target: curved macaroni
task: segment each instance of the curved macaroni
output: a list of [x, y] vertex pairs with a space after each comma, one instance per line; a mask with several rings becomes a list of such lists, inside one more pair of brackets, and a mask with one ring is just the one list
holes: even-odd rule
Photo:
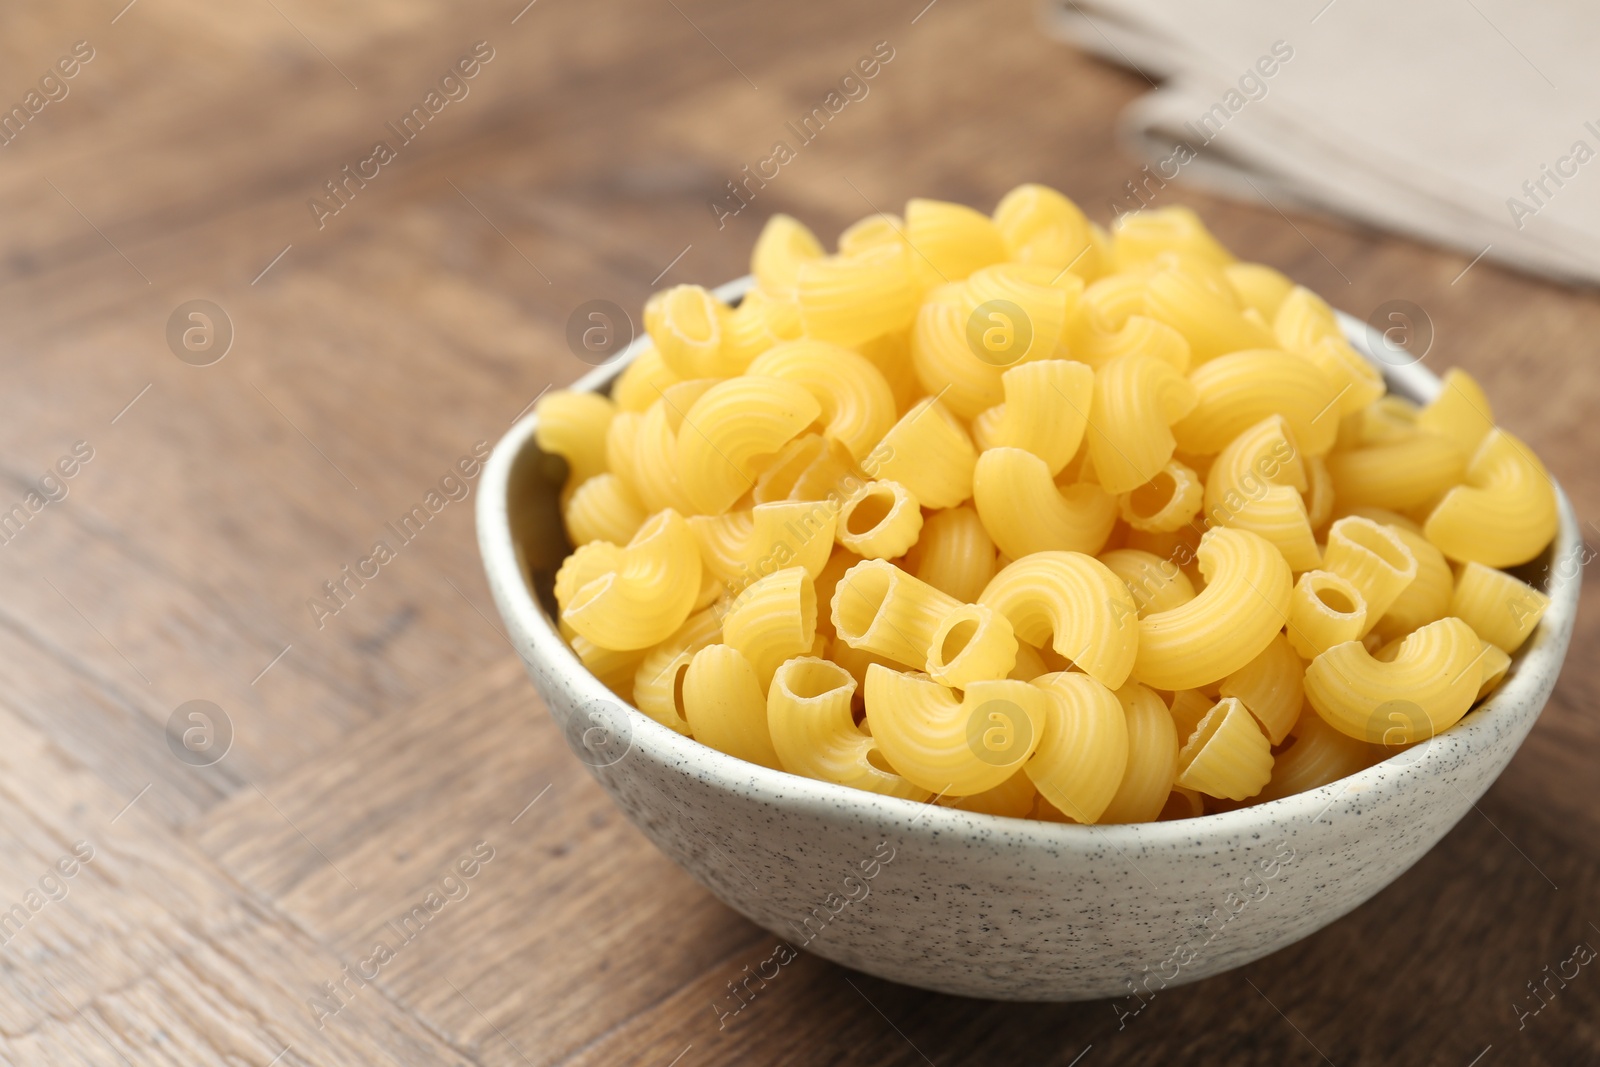
[[968, 505], [935, 512], [926, 519], [917, 541], [906, 554], [903, 567], [923, 581], [961, 602], [975, 602], [996, 571], [996, 548], [978, 514]]
[[1127, 715], [1114, 692], [1089, 676], [1072, 672], [1060, 672], [1035, 679], [1032, 684], [1047, 698], [1036, 751], [1024, 769], [1045, 801], [1077, 823], [1092, 824], [1099, 821], [1118, 791], [1130, 760]]
[[780, 379], [804, 387], [820, 405], [824, 435], [840, 440], [856, 460], [862, 459], [896, 421], [893, 395], [883, 375], [865, 358], [841, 346], [810, 340], [795, 340], [776, 345], [752, 361], [746, 373]]
[[1000, 785], [1028, 761], [1039, 744], [1045, 721], [1047, 700], [1041, 690], [1026, 682], [1011, 680], [975, 681], [959, 693], [923, 677], [903, 673], [875, 664], [868, 667], [864, 689], [867, 720], [876, 742], [893, 767], [911, 783], [943, 795], [960, 796], [987, 791]]
[[1270, 779], [1274, 762], [1269, 741], [1257, 721], [1237, 698], [1224, 697], [1206, 714], [1179, 753], [1176, 784], [1216, 798], [1241, 801], [1260, 793]]
[[684, 716], [695, 739], [726, 754], [773, 769], [782, 769], [772, 743], [767, 720], [767, 700], [755, 670], [741, 653], [727, 645], [712, 644], [695, 653], [684, 672], [681, 685]]
[[1475, 562], [1467, 562], [1456, 579], [1448, 613], [1465, 621], [1481, 639], [1508, 653], [1517, 652], [1536, 626], [1551, 602], [1548, 596], [1511, 575]]
[[682, 380], [668, 368], [654, 344], [647, 342], [639, 353], [617, 377], [611, 391], [611, 397], [621, 413], [642, 413], [658, 400], [663, 391]]
[[1176, 564], [1152, 553], [1135, 549], [1118, 549], [1102, 553], [1097, 559], [1128, 586], [1139, 616], [1170, 610], [1192, 600], [1196, 595], [1192, 583]]
[[831, 602], [831, 619], [839, 639], [851, 647], [873, 653], [915, 670], [921, 670], [926, 665], [929, 645], [942, 620], [961, 605], [957, 601], [886, 561], [864, 561], [850, 568], [839, 580]]
[[618, 475], [607, 472], [586, 479], [573, 493], [566, 503], [563, 514], [569, 538], [575, 547], [594, 541], [628, 542], [648, 518], [642, 505], [627, 484]]
[[1224, 678], [1256, 658], [1287, 621], [1292, 576], [1288, 564], [1269, 542], [1247, 531], [1216, 527], [1202, 537], [1196, 554], [1206, 585], [1194, 599], [1171, 610], [1147, 615], [1138, 622], [1137, 660], [1133, 672], [1134, 679], [1156, 690], [1192, 689]]
[[1350, 581], [1336, 573], [1322, 570], [1312, 570], [1300, 575], [1291, 594], [1286, 636], [1295, 653], [1309, 660], [1336, 645], [1359, 640], [1369, 629], [1366, 603], [1359, 589]]
[[537, 420], [534, 431], [535, 441], [542, 451], [560, 456], [568, 462], [568, 473], [563, 489], [563, 501], [582, 483], [606, 470], [606, 442], [608, 429], [617, 409], [607, 397], [593, 393], [558, 390], [545, 394], [534, 407]]
[[1187, 454], [1214, 454], [1245, 430], [1276, 414], [1287, 421], [1295, 441], [1307, 456], [1324, 456], [1334, 445], [1339, 426], [1338, 412], [1333, 405], [1337, 389], [1314, 364], [1277, 349], [1258, 349], [1232, 352], [1212, 360], [1195, 369], [1188, 378], [1198, 396], [1195, 408], [1172, 428], [1179, 449]]
[[[649, 519], [623, 549], [616, 550], [615, 566], [574, 586], [562, 610], [562, 619], [576, 631], [602, 647], [618, 650], [642, 649], [667, 637], [687, 618], [701, 586], [701, 565], [694, 539], [682, 517], [669, 509]], [[615, 550], [616, 546], [599, 541], [578, 551], [601, 546]]]
[[1302, 494], [1308, 487], [1307, 473], [1286, 419], [1274, 414], [1244, 432], [1227, 445], [1212, 466], [1205, 487], [1205, 513], [1210, 523], [1256, 533], [1277, 548], [1294, 572], [1317, 568], [1321, 558]]
[[1219, 688], [1222, 697], [1236, 697], [1258, 721], [1272, 745], [1282, 744], [1299, 717], [1304, 703], [1303, 683], [1305, 664], [1282, 634], [1277, 634], [1259, 656], [1223, 680]]
[[928, 287], [939, 282], [962, 280], [977, 270], [1007, 259], [1007, 251], [998, 229], [988, 216], [964, 205], [928, 199], [910, 199], [905, 207], [906, 240], [913, 249], [913, 266]]
[[974, 682], [1007, 678], [1016, 666], [1018, 643], [1008, 620], [983, 604], [962, 604], [942, 620], [930, 639], [926, 669], [933, 680], [947, 687], [963, 689]]
[[972, 497], [976, 512], [1002, 552], [1017, 559], [1039, 551], [1060, 550], [1096, 554], [1103, 548], [1117, 518], [1117, 501], [1097, 484], [1081, 482], [1058, 489], [1043, 459], [1020, 448], [1000, 447], [981, 452], [973, 474]]
[[888, 767], [875, 738], [855, 726], [850, 705], [858, 684], [842, 666], [815, 657], [798, 657], [783, 664], [774, 676], [767, 695], [768, 726], [772, 744], [784, 769], [795, 774], [871, 792], [917, 801], [926, 801], [932, 793], [911, 783]]
[[905, 487], [893, 481], [874, 481], [867, 484], [846, 502], [838, 517], [836, 536], [839, 544], [865, 558], [888, 559], [902, 556], [917, 540], [924, 521], [917, 501]]
[[1395, 530], [1362, 517], [1351, 515], [1334, 522], [1329, 530], [1323, 567], [1349, 581], [1360, 593], [1366, 613], [1364, 634], [1371, 630], [1418, 575], [1419, 569], [1416, 558]]
[[677, 435], [677, 458], [683, 491], [699, 512], [720, 514], [755, 486], [756, 460], [776, 452], [818, 418], [822, 408], [808, 390], [793, 383], [770, 377], [742, 376], [717, 383], [706, 390], [683, 415], [683, 424]]
[[1166, 466], [1177, 446], [1170, 427], [1189, 413], [1197, 401], [1195, 390], [1183, 376], [1163, 361], [1144, 355], [1120, 356], [1095, 372], [1093, 406], [1089, 417], [1088, 454], [1103, 488], [1113, 495], [1129, 491], [1151, 480]]
[[755, 243], [751, 258], [751, 271], [761, 289], [772, 295], [791, 295], [797, 290], [799, 269], [803, 263], [820, 258], [825, 254], [822, 245], [808, 228], [793, 217], [779, 213], [769, 217]]
[[1128, 739], [1128, 761], [1123, 777], [1115, 794], [1099, 817], [1102, 824], [1151, 822], [1158, 818], [1170, 795], [1176, 776], [1180, 744], [1172, 717], [1160, 697], [1145, 687], [1131, 683], [1116, 692], [1125, 713]]
[[1519, 439], [1499, 427], [1487, 433], [1467, 468], [1464, 484], [1451, 489], [1426, 518], [1423, 534], [1452, 560], [1477, 562], [1492, 567], [1515, 566], [1535, 558], [1554, 538], [1558, 525], [1554, 488], [1541, 462]]
[[674, 633], [646, 653], [638, 660], [632, 679], [634, 706], [656, 721], [681, 733], [688, 733], [690, 729], [681, 701], [681, 684], [684, 674], [695, 653], [721, 638], [721, 620], [715, 610], [704, 610], [691, 615]]
[[[1451, 727], [1469, 710], [1483, 681], [1482, 642], [1467, 623], [1452, 617], [1424, 626], [1401, 641], [1392, 661], [1376, 660], [1360, 643], [1352, 642], [1329, 649], [1312, 660], [1304, 676], [1308, 702], [1329, 725], [1358, 740], [1395, 744], [1419, 741]], [[1398, 713], [1404, 721], [1391, 726], [1391, 718], [1383, 715], [1384, 706], [1403, 701], [1406, 707]], [[1384, 736], [1397, 729], [1403, 733], [1396, 741]]]
[[1189, 524], [1200, 511], [1205, 496], [1205, 487], [1197, 472], [1173, 458], [1151, 480], [1116, 497], [1121, 518], [1134, 529], [1149, 532], [1171, 532]]
[[1451, 368], [1443, 375], [1440, 392], [1416, 414], [1416, 425], [1449, 438], [1456, 443], [1463, 455], [1470, 457], [1475, 453], [1485, 437], [1494, 427], [1492, 408], [1486, 394], [1472, 376], [1459, 368]]
[[849, 347], [909, 326], [915, 316], [920, 289], [915, 280], [908, 251], [903, 243], [871, 246], [852, 255], [826, 256], [801, 262], [797, 274], [796, 298], [805, 335]]
[[972, 427], [979, 448], [1012, 447], [1027, 450], [1044, 461], [1052, 477], [1060, 473], [1080, 448], [1093, 400], [1093, 371], [1084, 364], [1066, 360], [1043, 360], [1014, 366], [1001, 375], [1006, 402], [982, 413]]
[[1348, 736], [1328, 725], [1314, 711], [1303, 714], [1293, 742], [1275, 758], [1270, 782], [1256, 799], [1264, 802], [1319, 788], [1356, 773], [1382, 758], [1383, 753], [1372, 745]]
[[807, 654], [812, 648], [816, 632], [817, 605], [813, 581], [802, 567], [790, 567], [758, 580], [742, 592], [722, 620], [723, 642], [742, 653], [755, 670], [764, 691], [778, 667], [787, 659]]
[[874, 453], [882, 457], [875, 472], [877, 478], [896, 482], [906, 487], [923, 507], [936, 509], [954, 507], [971, 497], [977, 454], [965, 429], [942, 405], [937, 397], [929, 397], [911, 408], [885, 435]]
[[982, 592], [978, 602], [1008, 619], [1018, 640], [1037, 648], [1049, 640], [1054, 650], [1108, 689], [1121, 687], [1127, 680], [1139, 651], [1138, 617], [1134, 601], [1122, 579], [1090, 555], [1067, 551], [1045, 551], [1020, 558], [1000, 571]]

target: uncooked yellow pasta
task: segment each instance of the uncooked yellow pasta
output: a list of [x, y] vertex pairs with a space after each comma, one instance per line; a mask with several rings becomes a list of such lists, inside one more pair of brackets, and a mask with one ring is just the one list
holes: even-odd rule
[[1178, 566], [1169, 559], [1136, 549], [1117, 549], [1100, 554], [1097, 559], [1127, 584], [1140, 618], [1150, 613], [1167, 611], [1193, 599], [1195, 591], [1191, 582]]
[[881, 457], [873, 474], [878, 478], [897, 482], [907, 488], [923, 507], [947, 508], [959, 505], [971, 496], [973, 473], [978, 456], [965, 429], [943, 406], [937, 397], [930, 397], [913, 406], [885, 435], [876, 451]]
[[1067, 551], [1038, 552], [1009, 564], [992, 579], [978, 601], [1009, 619], [1018, 640], [1038, 648], [1048, 641], [1055, 651], [1107, 687], [1120, 686], [1127, 680], [1137, 652], [1137, 610], [1127, 587], [1119, 577], [1090, 555]]
[[854, 648], [868, 651], [915, 670], [925, 668], [930, 642], [942, 621], [961, 603], [884, 560], [860, 562], [848, 570], [839, 580], [831, 602], [831, 619], [839, 639]]
[[766, 222], [755, 244], [751, 259], [751, 270], [760, 288], [773, 296], [792, 296], [797, 289], [799, 269], [804, 262], [821, 258], [825, 254], [822, 246], [810, 230], [793, 217], [783, 214], [774, 214]]
[[1548, 596], [1509, 574], [1475, 562], [1467, 562], [1456, 578], [1448, 614], [1458, 617], [1470, 625], [1480, 638], [1507, 653], [1514, 653], [1527, 639], [1550, 603]]
[[730, 755], [774, 769], [782, 768], [773, 746], [768, 725], [766, 696], [756, 671], [742, 653], [728, 645], [712, 644], [695, 653], [683, 674], [681, 688], [684, 717], [694, 737], [711, 747]]
[[1061, 672], [1036, 678], [1032, 684], [1047, 697], [1037, 749], [1024, 768], [1044, 800], [1075, 822], [1090, 824], [1098, 822], [1120, 788], [1130, 758], [1127, 715], [1114, 692], [1090, 676], [1073, 672]]
[[616, 474], [605, 472], [587, 479], [575, 490], [567, 502], [563, 514], [569, 538], [576, 547], [593, 541], [628, 542], [647, 518], [643, 506], [625, 482]]
[[979, 448], [1013, 447], [1026, 450], [1043, 460], [1051, 476], [1058, 475], [1080, 448], [1093, 400], [1093, 371], [1084, 364], [1066, 360], [1044, 360], [1011, 367], [1001, 376], [1006, 402], [979, 415], [972, 428]]
[[1010, 621], [983, 604], [962, 604], [944, 618], [930, 639], [926, 669], [932, 679], [950, 688], [965, 688], [973, 682], [1007, 678], [1016, 665], [1018, 645]]
[[828, 256], [804, 261], [798, 267], [796, 293], [803, 330], [808, 337], [851, 346], [909, 326], [916, 314], [920, 290], [912, 270], [911, 255], [903, 243], [872, 246], [851, 255]]
[[1151, 688], [1167, 690], [1190, 689], [1223, 679], [1258, 656], [1286, 623], [1291, 591], [1290, 566], [1269, 542], [1247, 531], [1216, 527], [1202, 537], [1197, 554], [1206, 585], [1193, 600], [1166, 611], [1149, 614], [1138, 621], [1137, 658], [1132, 677]]
[[[701, 565], [694, 539], [682, 517], [668, 509], [649, 519], [617, 554], [614, 565], [597, 574], [584, 573], [582, 582], [575, 582], [562, 610], [562, 617], [574, 630], [600, 646], [620, 650], [638, 649], [657, 643], [672, 633], [688, 616], [701, 586]], [[573, 561], [584, 551], [597, 547], [616, 548], [604, 542], [595, 542], [574, 554]]]
[[905, 487], [893, 481], [873, 481], [864, 486], [846, 502], [838, 517], [837, 536], [839, 544], [865, 558], [888, 559], [902, 556], [916, 541], [923, 526], [923, 517], [917, 501]]
[[1299, 656], [1309, 659], [1336, 645], [1358, 640], [1369, 630], [1367, 607], [1360, 590], [1348, 579], [1336, 573], [1322, 570], [1311, 570], [1300, 575], [1291, 594], [1286, 632], [1289, 643]]
[[906, 240], [913, 250], [913, 268], [923, 280], [925, 288], [941, 282], [963, 280], [975, 271], [1007, 259], [1007, 251], [999, 230], [989, 217], [964, 205], [928, 199], [912, 199], [905, 205]]
[[553, 392], [535, 405], [534, 443], [563, 460], [533, 474], [564, 479], [557, 502], [573, 550], [552, 578], [558, 631], [595, 678], [657, 723], [749, 763], [902, 799], [1075, 826], [1198, 817], [1327, 785], [1455, 723], [1510, 675], [1550, 602], [1545, 591], [1499, 569], [1535, 560], [1557, 533], [1557, 492], [1531, 449], [1499, 426], [1478, 382], [1453, 369], [1427, 404], [1391, 394], [1323, 299], [1267, 266], [1237, 261], [1187, 208], [1129, 213], [1108, 234], [1054, 189], [1023, 184], [987, 215], [958, 204], [923, 199], [863, 218], [840, 234], [833, 255], [802, 223], [781, 214], [767, 220], [750, 259], [755, 285], [731, 305], [699, 285], [674, 285], [648, 299], [642, 335], [609, 394]]
[[1224, 448], [1210, 470], [1205, 490], [1205, 515], [1211, 523], [1256, 533], [1277, 548], [1295, 573], [1318, 567], [1321, 556], [1302, 494], [1309, 488], [1306, 469], [1288, 423], [1281, 415], [1271, 415], [1243, 432]]
[[1186, 453], [1209, 454], [1218, 452], [1238, 434], [1274, 414], [1287, 420], [1296, 442], [1306, 456], [1322, 456], [1333, 447], [1340, 423], [1334, 403], [1337, 389], [1315, 365], [1274, 348], [1231, 352], [1197, 367], [1188, 378], [1196, 391], [1197, 403], [1193, 410], [1172, 428], [1179, 449]]
[[1273, 763], [1270, 744], [1260, 725], [1239, 700], [1225, 696], [1208, 712], [1179, 752], [1176, 784], [1213, 797], [1236, 801], [1244, 800], [1259, 793], [1270, 780]]
[[758, 376], [741, 376], [717, 383], [706, 390], [683, 415], [682, 425], [677, 434], [677, 457], [683, 490], [701, 513], [719, 514], [755, 486], [756, 461], [777, 451], [818, 418], [822, 407], [807, 389], [782, 379]]
[[1029, 760], [1039, 743], [1045, 726], [1047, 698], [1036, 685], [1009, 679], [972, 682], [959, 693], [919, 675], [898, 672], [876, 664], [867, 669], [865, 689], [866, 716], [874, 739], [891, 765], [910, 782], [942, 795], [968, 795], [996, 788]]
[[971, 602], [976, 600], [995, 573], [996, 546], [975, 510], [968, 505], [933, 513], [925, 522], [917, 541], [906, 554], [903, 566], [916, 577], [960, 601]]
[[820, 419], [826, 436], [839, 440], [858, 461], [883, 437], [895, 420], [893, 396], [883, 375], [867, 359], [841, 346], [809, 340], [795, 340], [776, 345], [752, 361], [747, 373], [781, 379], [805, 387], [820, 405]]
[[[1334, 647], [1313, 658], [1304, 676], [1308, 702], [1327, 723], [1353, 738], [1390, 744], [1421, 741], [1453, 725], [1472, 706], [1483, 680], [1483, 643], [1464, 621], [1450, 617], [1428, 624], [1402, 640], [1392, 660], [1386, 662], [1373, 657], [1360, 643], [1352, 642]], [[1398, 740], [1381, 737], [1393, 728], [1384, 708], [1392, 704], [1405, 706], [1393, 713], [1405, 718]]]
[[1360, 594], [1366, 616], [1364, 633], [1371, 629], [1416, 578], [1419, 570], [1416, 558], [1395, 529], [1353, 514], [1337, 521], [1329, 529], [1323, 569], [1339, 575], [1351, 583]]
[[786, 660], [810, 652], [816, 633], [817, 604], [812, 580], [803, 567], [790, 567], [758, 580], [740, 594], [722, 620], [723, 642], [743, 653], [754, 668], [764, 690], [779, 666]]
[[1535, 558], [1554, 537], [1558, 524], [1554, 487], [1542, 464], [1524, 442], [1498, 427], [1484, 437], [1467, 468], [1464, 484], [1451, 488], [1427, 517], [1423, 534], [1452, 560], [1477, 562], [1492, 567], [1512, 567]]
[[772, 744], [784, 769], [794, 774], [881, 794], [919, 801], [928, 799], [932, 792], [912, 784], [887, 766], [875, 738], [858, 728], [852, 717], [852, 699], [858, 684], [842, 666], [817, 657], [796, 657], [783, 664], [773, 678], [767, 694], [768, 727]]
[[1282, 743], [1300, 715], [1303, 704], [1303, 681], [1305, 665], [1283, 634], [1278, 634], [1259, 656], [1223, 680], [1219, 688], [1222, 697], [1236, 697], [1258, 721], [1273, 745]]
[[607, 470], [605, 455], [607, 432], [617, 409], [610, 399], [593, 393], [579, 393], [563, 390], [547, 393], [535, 406], [537, 417], [534, 440], [544, 451], [562, 456], [568, 462], [568, 472], [562, 495], [569, 495], [586, 480]]
[[1443, 377], [1440, 393], [1416, 414], [1416, 423], [1419, 427], [1448, 437], [1456, 443], [1464, 456], [1472, 456], [1494, 425], [1490, 403], [1477, 381], [1460, 368], [1450, 368]]
[[978, 515], [1002, 552], [1016, 559], [1038, 552], [1060, 550], [1096, 554], [1103, 548], [1118, 516], [1118, 501], [1095, 483], [1081, 482], [1059, 488], [1053, 483], [1046, 462], [1027, 450], [999, 446], [982, 452], [973, 473], [972, 497]]
[[1121, 783], [1099, 819], [1101, 823], [1135, 823], [1156, 821], [1172, 790], [1177, 770], [1177, 759], [1180, 743], [1172, 717], [1158, 695], [1137, 683], [1124, 686], [1116, 695], [1125, 712], [1128, 740], [1128, 761]]

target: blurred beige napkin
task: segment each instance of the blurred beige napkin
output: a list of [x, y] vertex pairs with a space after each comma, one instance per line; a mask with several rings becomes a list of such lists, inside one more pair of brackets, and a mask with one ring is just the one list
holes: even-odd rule
[[1600, 8], [1594, 0], [1129, 0], [1048, 0], [1044, 17], [1052, 33], [1145, 75], [1153, 87], [1123, 115], [1123, 135], [1148, 166], [1133, 175], [1114, 206], [1120, 211], [1160, 202], [1164, 182], [1191, 180], [1228, 194], [1278, 207], [1312, 206], [1570, 282], [1600, 283]]

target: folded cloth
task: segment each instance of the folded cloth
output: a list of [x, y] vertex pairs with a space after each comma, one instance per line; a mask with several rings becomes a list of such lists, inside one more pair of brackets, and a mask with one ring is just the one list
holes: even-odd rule
[[1143, 74], [1153, 88], [1125, 112], [1120, 129], [1133, 151], [1150, 162], [1113, 206], [1120, 212], [1154, 202], [1167, 181], [1191, 179], [1218, 191], [1272, 205], [1320, 208], [1538, 273], [1578, 283], [1600, 283], [1600, 67], [1593, 54], [1600, 37], [1600, 7], [1591, 0], [1557, 0], [1521, 5], [1512, 0], [1046, 0], [1045, 21], [1052, 33]]

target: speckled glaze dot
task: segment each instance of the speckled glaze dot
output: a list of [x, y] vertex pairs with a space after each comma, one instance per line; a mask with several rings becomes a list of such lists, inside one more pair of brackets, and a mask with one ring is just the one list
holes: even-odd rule
[[[1322, 789], [1237, 811], [1166, 823], [1090, 827], [1008, 819], [877, 796], [761, 768], [721, 754], [631, 711], [631, 738], [621, 758], [584, 761], [621, 809], [658, 847], [732, 908], [794, 945], [852, 968], [922, 988], [975, 997], [1044, 1002], [1143, 995], [1241, 966], [1305, 937], [1351, 911], [1401, 875], [1458, 822], [1515, 755], [1554, 687], [1574, 623], [1581, 573], [1552, 572], [1549, 609], [1494, 696], [1445, 735]], [[530, 415], [501, 440], [486, 468], [477, 507], [480, 546], [499, 611], [553, 717], [568, 736], [582, 736], [595, 702], [615, 701], [563, 642], [531, 587], [566, 553], [553, 510], [554, 487], [542, 480]], [[1438, 380], [1419, 365], [1380, 366], [1393, 391], [1424, 402], [1438, 390]], [[1551, 558], [1565, 558], [1582, 544], [1575, 516], [1561, 493], [1561, 526]], [[636, 354], [637, 347], [573, 386], [603, 390]], [[1366, 352], [1363, 324], [1340, 316], [1351, 342]], [[747, 278], [717, 291], [724, 300], [736, 300], [751, 284]]]

